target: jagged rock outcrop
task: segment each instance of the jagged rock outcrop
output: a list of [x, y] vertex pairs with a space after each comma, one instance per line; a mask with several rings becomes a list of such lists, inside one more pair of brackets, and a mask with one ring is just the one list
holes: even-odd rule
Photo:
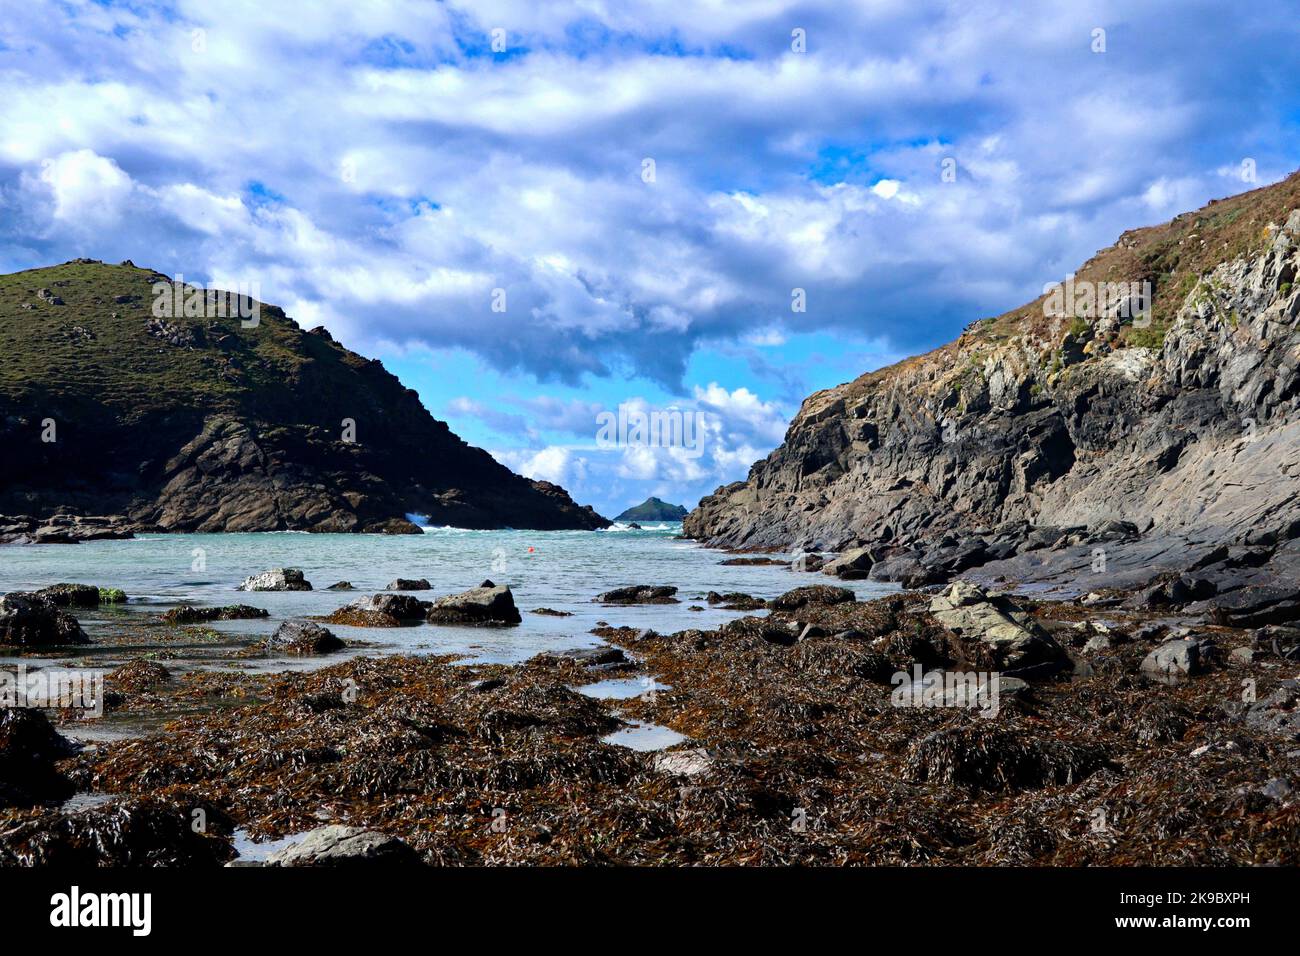
[[[343, 348], [322, 329], [304, 331], [277, 306], [258, 304], [258, 322], [246, 325], [239, 316], [153, 316], [154, 285], [171, 281], [148, 270], [82, 260], [0, 277], [0, 348], [5, 356], [0, 382], [0, 439], [7, 451], [0, 463], [0, 514], [25, 516], [0, 522], [0, 540], [77, 540], [128, 535], [132, 529], [203, 532], [285, 530], [419, 533], [406, 515], [425, 515], [430, 523], [465, 527], [555, 529], [604, 527], [609, 523], [554, 484], [522, 478], [456, 436], [381, 364]], [[124, 520], [76, 520], [73, 515], [124, 515]]]
[[1089, 571], [1089, 554], [1100, 548], [1112, 569], [1147, 573], [1198, 558], [1219, 542], [1276, 544], [1300, 535], [1300, 330], [1300, 173], [1283, 182], [1211, 205], [1162, 225], [1128, 233], [1081, 268], [1074, 282], [1149, 282], [1155, 293], [1149, 326], [1114, 306], [1064, 318], [1047, 314], [1046, 297], [1003, 316], [975, 323], [951, 344], [807, 398], [782, 445], [752, 468], [748, 480], [720, 488], [685, 519], [684, 533], [711, 544], [745, 548], [798, 547], [815, 551], [878, 548], [854, 555], [853, 574], [931, 584], [971, 569], [1020, 561], [1021, 576], [1032, 576], [1046, 553], [1073, 547], [1077, 573]]

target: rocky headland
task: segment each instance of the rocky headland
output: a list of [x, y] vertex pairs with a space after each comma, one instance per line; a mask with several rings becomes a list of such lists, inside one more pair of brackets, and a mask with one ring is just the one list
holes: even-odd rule
[[130, 535], [131, 531], [214, 532], [290, 530], [418, 534], [408, 515], [419, 514], [436, 524], [472, 528], [584, 529], [609, 525], [589, 507], [578, 507], [560, 486], [515, 475], [482, 450], [466, 444], [426, 411], [416, 394], [380, 365], [343, 347], [323, 328], [303, 330], [276, 305], [244, 302], [257, 321], [234, 315], [213, 317], [219, 294], [184, 285], [176, 295], [195, 306], [161, 319], [153, 313], [157, 287], [176, 289], [170, 278], [132, 265], [81, 260], [0, 277], [0, 437], [8, 451], [0, 465], [0, 516], [0, 541], [53, 543]]
[[1058, 290], [1001, 316], [972, 323], [954, 343], [806, 398], [780, 447], [754, 465], [747, 480], [720, 488], [684, 520], [684, 533], [711, 545], [751, 550], [787, 549], [836, 553], [825, 572], [926, 587], [963, 575], [996, 586], [1043, 588], [1064, 597], [1116, 589], [1150, 589], [1153, 602], [1279, 623], [1300, 616], [1296, 560], [1300, 534], [1300, 330], [1300, 173], [1280, 183], [1224, 200], [1160, 225], [1126, 233], [1079, 268], [1069, 289], [1147, 289], [1146, 314], [1126, 296], [1061, 296]]

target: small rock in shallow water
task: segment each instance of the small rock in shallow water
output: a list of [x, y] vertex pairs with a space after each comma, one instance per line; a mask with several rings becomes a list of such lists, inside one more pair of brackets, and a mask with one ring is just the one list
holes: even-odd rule
[[874, 562], [873, 557], [873, 549], [864, 547], [844, 553], [820, 564], [820, 569], [823, 573], [839, 577], [843, 579], [857, 579], [866, 578]]
[[715, 591], [710, 591], [706, 596], [706, 602], [710, 605], [722, 605], [723, 609], [730, 610], [756, 610], [766, 606], [766, 602], [750, 595], [738, 592], [732, 592], [721, 594]]
[[312, 591], [312, 585], [305, 579], [302, 570], [290, 568], [271, 569], [249, 577], [236, 589], [244, 591]]
[[522, 620], [509, 587], [495, 585], [486, 580], [482, 585], [464, 592], [439, 599], [430, 608], [426, 617], [430, 623], [441, 624], [497, 625], [519, 625]]
[[97, 607], [100, 602], [100, 589], [92, 585], [61, 583], [52, 585], [35, 592], [36, 595], [47, 599], [58, 607]]
[[330, 623], [353, 626], [370, 627], [396, 627], [406, 623], [412, 623], [424, 617], [431, 605], [410, 595], [398, 593], [380, 593], [357, 599], [331, 613], [325, 620]]
[[268, 641], [268, 648], [272, 650], [280, 650], [296, 654], [323, 654], [342, 649], [345, 645], [343, 641], [326, 628], [313, 622], [297, 621], [287, 621], [280, 626]]
[[162, 617], [165, 622], [171, 624], [188, 624], [227, 620], [257, 619], [269, 617], [269, 612], [265, 609], [244, 605], [238, 605], [215, 607], [196, 607], [189, 605], [182, 605], [166, 612]]
[[611, 590], [600, 594], [594, 599], [596, 603], [619, 604], [656, 604], [679, 603], [674, 596], [678, 589], [671, 586], [632, 585]]
[[389, 584], [386, 589], [390, 591], [418, 591], [429, 590], [431, 586], [429, 581], [425, 579], [408, 579], [398, 578]]
[[561, 656], [569, 658], [585, 666], [592, 667], [612, 664], [625, 663], [627, 659], [623, 651], [619, 648], [607, 646], [577, 649], [564, 652]]

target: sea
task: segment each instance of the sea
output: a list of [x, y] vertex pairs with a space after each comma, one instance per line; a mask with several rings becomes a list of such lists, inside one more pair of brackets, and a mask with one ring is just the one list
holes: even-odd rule
[[[780, 566], [724, 565], [733, 555], [680, 538], [680, 523], [648, 523], [639, 530], [620, 523], [605, 531], [487, 531], [428, 526], [423, 535], [365, 535], [286, 532], [227, 534], [144, 534], [131, 540], [0, 547], [0, 592], [33, 590], [62, 581], [120, 588], [130, 597], [125, 606], [74, 611], [94, 644], [76, 651], [81, 658], [130, 656], [114, 636], [177, 605], [248, 604], [267, 609], [269, 618], [215, 623], [203, 627], [245, 645], [269, 635], [284, 620], [323, 616], [362, 595], [380, 591], [397, 578], [426, 579], [432, 587], [416, 595], [426, 600], [462, 591], [488, 580], [511, 587], [524, 621], [519, 627], [489, 628], [422, 624], [398, 628], [331, 627], [339, 637], [359, 645], [342, 654], [448, 654], [467, 662], [516, 663], [538, 654], [601, 645], [589, 631], [601, 623], [670, 632], [690, 628], [714, 628], [746, 612], [725, 611], [705, 603], [707, 592], [743, 592], [766, 600], [805, 583], [843, 583], [864, 599], [897, 590], [896, 586], [865, 581], [841, 582]], [[600, 592], [631, 584], [677, 586], [679, 604], [612, 607], [593, 602]], [[249, 575], [279, 567], [301, 568], [314, 590], [304, 592], [241, 592], [236, 587]], [[207, 643], [166, 647], [169, 666], [220, 667], [230, 664]], [[301, 669], [337, 662], [338, 654], [315, 658], [250, 658], [240, 668]], [[561, 618], [534, 613], [540, 607], [569, 613]], [[338, 581], [350, 581], [354, 591], [327, 590]], [[0, 656], [0, 663], [13, 664], [18, 658]]]

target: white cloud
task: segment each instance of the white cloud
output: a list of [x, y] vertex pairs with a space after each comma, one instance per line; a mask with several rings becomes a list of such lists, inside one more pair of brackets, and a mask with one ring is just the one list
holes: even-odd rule
[[[811, 332], [873, 339], [890, 355], [944, 342], [971, 319], [1013, 308], [1130, 228], [1281, 177], [1299, 162], [1293, 138], [1300, 29], [1281, 0], [1248, 4], [1226, 21], [1212, 3], [1079, 0], [1031, 7], [1006, 0], [759, 1], [743, 4], [625, 0], [567, 3], [320, 0], [301, 18], [263, 1], [102, 4], [35, 1], [7, 6], [0, 33], [5, 99], [0, 115], [0, 272], [86, 256], [135, 262], [199, 281], [251, 281], [306, 324], [325, 324], [351, 348], [462, 348], [525, 383], [643, 377], [722, 418], [708, 455], [684, 463], [670, 453], [610, 463], [603, 479], [631, 488], [616, 470], [700, 483], [734, 477], [782, 436], [783, 417], [751, 391], [692, 389], [683, 377], [697, 348], [762, 347], [775, 365], [788, 338]], [[546, 451], [592, 410], [491, 405], [542, 471], [575, 473], [579, 461]], [[487, 49], [489, 29], [507, 30], [508, 55]], [[1090, 52], [1091, 29], [1108, 26], [1107, 53]], [[791, 312], [791, 289], [806, 289], [808, 311]], [[1246, 157], [1255, 160], [1256, 183], [1234, 175]], [[806, 30], [807, 53], [791, 51], [792, 28]], [[507, 311], [491, 311], [493, 289], [506, 290]], [[641, 179], [644, 159], [655, 159], [655, 181]]]
[[70, 225], [80, 230], [115, 223], [132, 190], [132, 179], [112, 160], [98, 155], [89, 148], [63, 153], [41, 163], [39, 180], [49, 188], [53, 198], [52, 219], [64, 225]]

